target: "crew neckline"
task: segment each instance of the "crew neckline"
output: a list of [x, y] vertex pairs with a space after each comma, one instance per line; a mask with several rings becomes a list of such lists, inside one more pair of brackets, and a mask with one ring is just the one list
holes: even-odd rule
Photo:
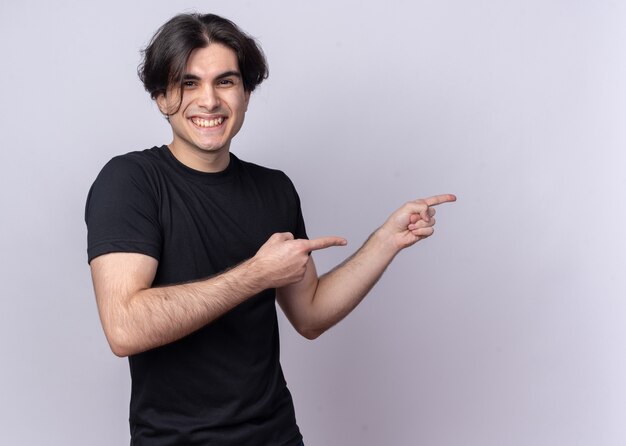
[[227, 182], [233, 178], [238, 166], [239, 160], [234, 154], [229, 152], [229, 164], [224, 170], [217, 172], [204, 172], [189, 167], [178, 160], [173, 154], [167, 145], [164, 145], [158, 148], [159, 150], [164, 156], [167, 162], [177, 171], [182, 174], [185, 178], [195, 182], [206, 184], [215, 184]]

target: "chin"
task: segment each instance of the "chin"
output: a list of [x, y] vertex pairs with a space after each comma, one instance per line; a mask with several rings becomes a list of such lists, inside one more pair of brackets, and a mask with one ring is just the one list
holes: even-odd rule
[[227, 150], [223, 145], [218, 146], [212, 145], [197, 145], [198, 148], [202, 151], [208, 153], [218, 153]]

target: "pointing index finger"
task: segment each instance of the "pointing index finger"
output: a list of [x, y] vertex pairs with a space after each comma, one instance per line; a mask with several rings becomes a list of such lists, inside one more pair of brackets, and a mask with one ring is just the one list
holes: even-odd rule
[[329, 236], [327, 237], [321, 237], [319, 238], [306, 240], [307, 250], [310, 252], [315, 250], [319, 250], [334, 246], [344, 246], [348, 243], [344, 238], [333, 236]]
[[443, 203], [452, 202], [456, 201], [456, 196], [452, 194], [440, 194], [442, 195], [437, 195], [424, 199], [424, 200], [428, 206], [433, 206], [438, 205]]

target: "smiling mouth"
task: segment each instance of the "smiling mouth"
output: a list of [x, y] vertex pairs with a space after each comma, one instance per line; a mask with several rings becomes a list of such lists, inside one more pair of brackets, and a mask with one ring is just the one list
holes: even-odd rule
[[218, 126], [224, 122], [225, 118], [223, 117], [216, 118], [214, 119], [210, 119], [210, 120], [197, 117], [194, 117], [190, 120], [197, 126], [203, 128], [209, 128]]

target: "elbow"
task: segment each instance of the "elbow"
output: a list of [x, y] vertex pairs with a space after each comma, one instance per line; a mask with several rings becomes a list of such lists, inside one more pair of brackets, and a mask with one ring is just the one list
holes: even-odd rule
[[314, 340], [318, 338], [322, 333], [323, 332], [305, 332], [307, 333], [302, 333], [300, 334], [308, 340]]
[[293, 326], [297, 332], [297, 333], [308, 340], [314, 340], [318, 338], [329, 329], [332, 325], [324, 323], [326, 321], [306, 320], [291, 320]]
[[114, 355], [121, 358], [127, 357], [133, 354], [130, 348], [126, 345], [109, 337], [107, 337], [108, 343], [111, 350]]
[[131, 351], [123, 346], [109, 342], [109, 345], [113, 354], [118, 357], [122, 358], [130, 356], [132, 353]]
[[316, 339], [323, 334], [325, 330], [309, 328], [302, 328], [297, 330], [299, 334], [308, 340], [314, 340]]
[[110, 330], [105, 332], [106, 338], [108, 342], [109, 346], [111, 350], [114, 355], [122, 358], [130, 356], [138, 352], [134, 346], [130, 343], [127, 334], [121, 330]]

